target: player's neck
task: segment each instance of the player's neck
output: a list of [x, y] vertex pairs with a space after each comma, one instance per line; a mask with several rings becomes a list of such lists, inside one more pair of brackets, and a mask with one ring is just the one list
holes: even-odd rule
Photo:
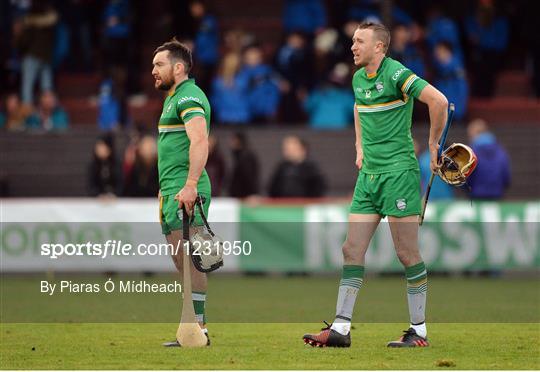
[[380, 66], [385, 56], [384, 54], [380, 54], [380, 55], [375, 56], [371, 62], [365, 66], [365, 68], [366, 74], [370, 75], [376, 73]]
[[188, 78], [187, 76], [184, 76], [175, 81], [175, 82], [174, 86], [170, 89], [174, 92], [179, 85], [185, 81], [189, 79]]

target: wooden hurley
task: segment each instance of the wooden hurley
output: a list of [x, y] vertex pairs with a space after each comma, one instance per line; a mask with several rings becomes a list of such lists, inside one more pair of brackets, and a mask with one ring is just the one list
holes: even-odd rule
[[[176, 334], [176, 338], [182, 347], [202, 347], [207, 345], [207, 338], [196, 320], [192, 297], [191, 270], [191, 262], [189, 248], [187, 252], [183, 252], [183, 301], [181, 319]], [[189, 217], [184, 207], [183, 209], [183, 244], [188, 243], [183, 247], [190, 247], [189, 232]]]

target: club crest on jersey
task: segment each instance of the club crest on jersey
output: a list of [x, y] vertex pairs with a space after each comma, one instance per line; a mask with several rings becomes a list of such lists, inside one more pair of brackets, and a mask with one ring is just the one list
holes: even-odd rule
[[379, 93], [380, 93], [384, 90], [384, 86], [382, 82], [376, 82], [375, 85], [376, 88]]
[[404, 211], [405, 210], [407, 206], [406, 199], [400, 198], [402, 199], [396, 199], [396, 206], [400, 211]]
[[371, 90], [365, 90], [365, 98], [371, 98]]

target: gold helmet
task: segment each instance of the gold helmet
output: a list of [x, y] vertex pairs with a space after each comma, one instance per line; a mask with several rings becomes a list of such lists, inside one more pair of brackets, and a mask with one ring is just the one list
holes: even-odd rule
[[439, 165], [438, 174], [442, 180], [451, 185], [456, 186], [461, 186], [465, 184], [467, 178], [474, 170], [478, 161], [476, 156], [472, 149], [468, 146], [460, 143], [454, 143], [443, 152], [439, 161]]

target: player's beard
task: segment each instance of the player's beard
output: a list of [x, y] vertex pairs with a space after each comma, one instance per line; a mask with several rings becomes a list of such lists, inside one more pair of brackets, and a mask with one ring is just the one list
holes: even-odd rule
[[171, 70], [171, 73], [166, 76], [160, 76], [161, 83], [158, 85], [156, 80], [156, 84], [155, 87], [158, 89], [163, 91], [167, 91], [171, 89], [174, 84], [174, 79]]

